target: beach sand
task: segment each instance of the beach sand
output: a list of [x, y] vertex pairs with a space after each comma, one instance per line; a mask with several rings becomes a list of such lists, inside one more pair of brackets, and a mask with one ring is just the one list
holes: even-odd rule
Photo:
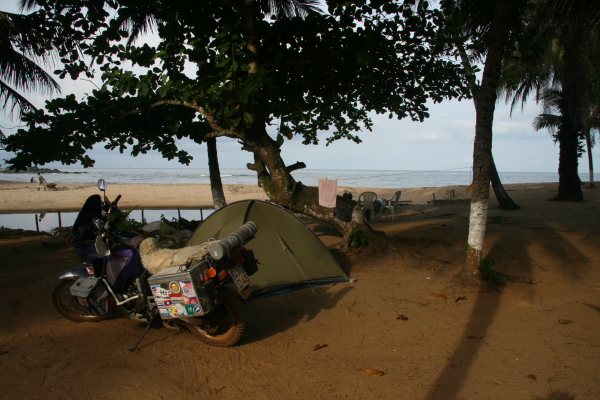
[[[502, 211], [491, 195], [484, 255], [495, 270], [525, 278], [500, 288], [465, 286], [456, 279], [464, 260], [469, 220], [469, 202], [427, 202], [434, 199], [470, 198], [465, 186], [403, 189], [402, 199], [409, 200], [393, 220], [387, 215], [374, 221], [373, 228], [388, 235], [400, 245], [398, 250], [374, 254], [367, 245], [360, 254], [332, 252], [356, 283], [308, 289], [244, 305], [248, 324], [244, 336], [236, 347], [223, 349], [206, 346], [186, 332], [169, 330], [156, 323], [133, 355], [128, 352], [144, 330], [146, 324], [115, 318], [98, 323], [74, 323], [60, 317], [52, 308], [48, 296], [60, 272], [79, 265], [75, 250], [48, 236], [0, 240], [1, 329], [0, 340], [0, 393], [2, 398], [178, 399], [444, 399], [600, 399], [600, 189], [584, 189], [585, 203], [562, 203], [548, 200], [556, 196], [557, 183], [505, 185], [522, 210]], [[55, 192], [37, 192], [34, 184], [0, 182], [0, 212], [76, 211], [90, 194], [99, 193], [94, 185], [63, 185], [69, 189]], [[123, 195], [120, 205], [148, 208], [207, 207], [212, 204], [208, 185], [108, 185], [108, 197]], [[251, 185], [226, 185], [228, 202], [249, 198], [266, 199], [260, 189]], [[331, 248], [339, 240], [340, 234], [329, 225], [311, 221], [308, 226]], [[372, 189], [381, 197], [390, 197], [397, 189]], [[364, 369], [382, 370], [384, 376], [370, 376]], [[366, 188], [339, 188], [356, 194]]]

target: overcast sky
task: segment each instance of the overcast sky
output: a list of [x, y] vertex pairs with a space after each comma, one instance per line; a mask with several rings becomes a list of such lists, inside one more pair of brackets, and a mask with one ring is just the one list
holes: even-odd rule
[[[301, 160], [311, 169], [423, 170], [440, 170], [470, 167], [472, 163], [475, 117], [473, 101], [446, 101], [440, 104], [430, 104], [430, 117], [422, 123], [405, 120], [388, 119], [387, 115], [373, 115], [373, 132], [365, 131], [359, 134], [363, 142], [359, 144], [345, 140], [337, 141], [326, 147], [324, 140], [318, 145], [302, 145], [300, 137], [287, 142], [282, 146], [282, 156], [287, 165]], [[497, 106], [494, 121], [493, 153], [498, 170], [502, 172], [558, 172], [558, 148], [547, 131], [535, 131], [532, 127], [533, 118], [539, 113], [539, 107], [532, 102], [523, 111], [519, 108], [510, 116], [510, 108], [502, 103]], [[88, 154], [96, 161], [97, 168], [177, 168], [186, 167], [175, 161], [168, 161], [159, 154], [155, 153], [133, 157], [126, 153], [110, 152], [98, 146]], [[251, 154], [242, 150], [237, 141], [225, 138], [218, 138], [219, 161], [221, 168], [245, 168], [246, 164], [253, 161]], [[182, 139], [178, 144], [195, 157], [189, 167], [196, 168], [207, 168], [206, 147]], [[91, 82], [83, 81], [74, 82], [67, 78], [59, 81], [63, 95], [74, 93], [79, 97], [95, 88]], [[11, 121], [1, 114], [0, 124], [6, 136], [16, 132], [17, 121]], [[26, 95], [39, 107], [49, 98], [38, 95]], [[580, 172], [588, 172], [587, 155], [580, 159]], [[0, 10], [16, 11], [8, 5], [13, 1], [1, 0]], [[0, 151], [0, 161], [9, 158], [10, 154]], [[64, 167], [56, 162], [47, 167], [59, 168]], [[600, 157], [594, 156], [594, 163], [598, 162]], [[328, 135], [324, 133], [320, 136], [324, 138]]]

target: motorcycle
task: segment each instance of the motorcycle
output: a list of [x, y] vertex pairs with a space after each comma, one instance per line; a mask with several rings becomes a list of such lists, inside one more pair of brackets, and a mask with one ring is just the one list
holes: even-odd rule
[[97, 194], [89, 197], [77, 217], [71, 231], [73, 245], [85, 266], [65, 271], [59, 275], [59, 281], [52, 290], [51, 299], [53, 306], [60, 315], [74, 322], [96, 322], [104, 320], [114, 314], [137, 321], [147, 321], [148, 325], [131, 351], [135, 351], [155, 319], [160, 317], [167, 328], [174, 329], [186, 328], [202, 341], [210, 345], [221, 347], [232, 347], [241, 337], [245, 326], [241, 299], [247, 299], [251, 293], [250, 278], [258, 269], [258, 263], [252, 251], [245, 248], [245, 244], [254, 238], [258, 227], [252, 222], [247, 222], [226, 238], [207, 243], [198, 254], [188, 257], [192, 248], [164, 249], [169, 252], [169, 260], [177, 259], [178, 250], [186, 260], [176, 265], [164, 265], [160, 271], [153, 270], [153, 275], [144, 266], [145, 257], [151, 257], [141, 250], [148, 246], [140, 245], [145, 239], [150, 245], [154, 238], [144, 239], [143, 235], [118, 228], [118, 203], [120, 195], [112, 202], [106, 196], [107, 183], [102, 178], [97, 184], [104, 198]]

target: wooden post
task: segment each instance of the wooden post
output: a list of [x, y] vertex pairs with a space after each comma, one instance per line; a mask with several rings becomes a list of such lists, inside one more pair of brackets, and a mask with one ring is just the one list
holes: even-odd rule
[[435, 198], [435, 193], [432, 193], [433, 197], [433, 202], [434, 204], [436, 199]]
[[142, 223], [145, 223], [144, 211], [142, 208], [141, 213], [141, 217]]
[[177, 209], [178, 213], [178, 218], [180, 222], [181, 219], [181, 215], [179, 206]]
[[38, 216], [38, 214], [35, 214], [35, 221], [36, 227], [36, 231], [39, 232]]
[[58, 212], [58, 219], [59, 227], [62, 227], [62, 223], [60, 209]]
[[203, 221], [203, 211], [201, 208], [200, 211], [201, 221]]

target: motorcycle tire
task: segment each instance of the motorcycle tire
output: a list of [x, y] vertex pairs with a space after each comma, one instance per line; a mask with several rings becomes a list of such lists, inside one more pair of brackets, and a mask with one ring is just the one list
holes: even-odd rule
[[236, 344], [243, 334], [245, 323], [241, 302], [238, 296], [224, 286], [220, 286], [217, 290], [221, 300], [221, 304], [216, 309], [204, 316], [197, 318], [202, 321], [197, 325], [189, 326], [190, 331], [198, 338], [205, 343], [217, 347], [230, 347]]
[[105, 319], [110, 315], [98, 316], [90, 314], [82, 307], [80, 306], [75, 297], [71, 295], [70, 288], [77, 280], [60, 280], [54, 287], [51, 294], [51, 302], [56, 311], [65, 318], [75, 322], [97, 322]]

